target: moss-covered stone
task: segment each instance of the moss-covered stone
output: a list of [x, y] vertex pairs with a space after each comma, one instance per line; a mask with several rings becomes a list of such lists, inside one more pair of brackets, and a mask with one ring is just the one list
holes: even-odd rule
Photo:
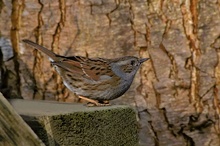
[[42, 140], [46, 145], [50, 145], [85, 146], [91, 145], [92, 146], [121, 146], [119, 145], [128, 146], [133, 146], [138, 145], [138, 141], [137, 126], [136, 118], [134, 110], [128, 106], [122, 105], [118, 105], [102, 107], [87, 107], [80, 104], [75, 104], [43, 102], [35, 101], [13, 100], [11, 103], [15, 108], [23, 117], [25, 120]]

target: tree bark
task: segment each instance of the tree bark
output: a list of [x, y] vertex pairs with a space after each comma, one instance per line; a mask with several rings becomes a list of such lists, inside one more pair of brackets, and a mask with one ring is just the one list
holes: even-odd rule
[[[129, 91], [118, 99], [111, 101], [115, 104], [131, 104], [137, 111], [140, 124], [140, 145], [220, 145], [219, 132], [220, 134], [219, 109], [220, 94], [218, 91], [220, 87], [220, 66], [219, 62], [220, 34], [220, 1], [202, 0], [184, 0], [180, 1], [172, 0], [155, 0], [151, 1], [147, 0], [138, 1], [132, 0], [90, 0], [28, 1], [19, 0], [18, 2], [4, 0], [0, 2], [0, 20], [1, 37], [0, 42], [3, 54], [5, 65], [8, 73], [7, 88], [13, 89], [12, 96], [16, 97], [21, 96], [26, 99], [33, 99], [60, 100], [70, 102], [75, 101], [78, 99], [64, 87], [60, 78], [51, 67], [47, 58], [40, 53], [25, 45], [20, 41], [23, 39], [30, 39], [48, 48], [61, 55], [78, 55], [92, 57], [114, 58], [129, 55], [141, 57], [150, 57], [151, 60], [143, 64], [132, 85]], [[13, 55], [15, 59], [10, 59]]]

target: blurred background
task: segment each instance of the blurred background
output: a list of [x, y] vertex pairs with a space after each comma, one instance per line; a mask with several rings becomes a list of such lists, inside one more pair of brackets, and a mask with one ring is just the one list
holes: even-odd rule
[[220, 95], [219, 91], [220, 85], [220, 66], [219, 62], [220, 36], [220, 0], [98, 0], [59, 0], [55, 1], [47, 0], [0, 0], [0, 90], [6, 98], [16, 98], [46, 100], [54, 100], [68, 102], [81, 102], [75, 95], [65, 88], [60, 78], [51, 66], [47, 57], [29, 46], [22, 43], [22, 39], [29, 39], [52, 50], [58, 54], [67, 56], [76, 55], [91, 57], [113, 58], [131, 55], [142, 58], [151, 57], [150, 61], [144, 63], [138, 73], [130, 89], [121, 97], [110, 102], [114, 104], [124, 104], [131, 105], [137, 112], [137, 117], [139, 124], [140, 145], [179, 145], [220, 145], [220, 121], [219, 117], [220, 109], [219, 105]]

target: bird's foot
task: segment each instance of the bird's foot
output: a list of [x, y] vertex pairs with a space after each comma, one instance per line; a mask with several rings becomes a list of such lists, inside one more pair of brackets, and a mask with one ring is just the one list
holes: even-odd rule
[[87, 104], [88, 107], [99, 106], [110, 106], [110, 105], [109, 101], [105, 100], [106, 101], [99, 101], [87, 98], [87, 97], [80, 96], [78, 97], [89, 102]]
[[109, 106], [112, 104], [108, 103], [110, 102], [106, 100], [104, 101], [96, 101], [96, 103], [92, 103], [92, 102], [87, 103], [88, 108], [89, 107], [98, 106]]

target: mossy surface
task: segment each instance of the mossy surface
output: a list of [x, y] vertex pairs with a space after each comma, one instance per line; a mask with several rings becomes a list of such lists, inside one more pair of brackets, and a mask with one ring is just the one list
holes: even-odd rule
[[[48, 145], [85, 146], [134, 146], [138, 145], [138, 138], [137, 123], [136, 119], [135, 112], [131, 107], [123, 105], [117, 105], [105, 107], [87, 107], [80, 104], [71, 104], [47, 103], [35, 102], [37, 106], [42, 108], [35, 109], [34, 103], [25, 104], [28, 106], [32, 106], [32, 109], [28, 111], [27, 109], [20, 110], [20, 112], [25, 111], [22, 115], [28, 116], [33, 118], [24, 118], [27, 123], [33, 123], [29, 124], [36, 133], [42, 140], [46, 145]], [[14, 107], [19, 108], [23, 105], [19, 102], [14, 102]], [[57, 112], [54, 111], [55, 107]], [[43, 112], [45, 109], [45, 113]], [[61, 111], [65, 110], [65, 112]], [[38, 124], [34, 123], [37, 122]]]

